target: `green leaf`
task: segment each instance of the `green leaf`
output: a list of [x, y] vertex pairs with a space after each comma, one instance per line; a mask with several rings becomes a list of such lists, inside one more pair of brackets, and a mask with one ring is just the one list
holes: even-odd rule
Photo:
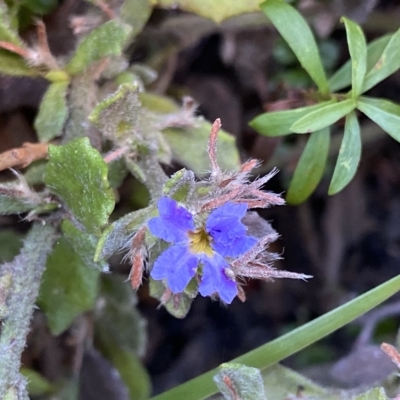
[[42, 203], [42, 199], [38, 194], [23, 186], [18, 183], [16, 184], [6, 184], [0, 185], [0, 215], [18, 214], [33, 210]]
[[39, 111], [34, 123], [35, 128], [40, 142], [48, 142], [62, 134], [63, 127], [68, 115], [68, 111], [66, 98], [69, 82], [59, 82], [51, 84], [46, 92], [40, 105]]
[[[189, 169], [200, 175], [208, 172], [210, 168], [210, 163], [207, 151], [207, 145], [211, 129], [211, 124], [206, 121], [200, 121], [194, 127], [182, 129], [178, 128], [167, 128], [163, 132], [172, 150], [174, 158]], [[240, 164], [240, 157], [235, 142], [235, 138], [231, 135], [222, 130], [218, 133], [218, 142], [217, 146], [218, 150], [217, 157], [219, 164], [223, 170], [237, 169]]]
[[55, 389], [53, 385], [46, 379], [40, 374], [34, 370], [28, 368], [22, 367], [20, 370], [21, 374], [27, 379], [28, 383], [28, 391], [30, 396], [39, 396], [51, 393]]
[[111, 140], [119, 140], [133, 135], [141, 104], [138, 98], [138, 90], [136, 86], [131, 84], [123, 84], [118, 87], [117, 91], [113, 93], [96, 105], [96, 106], [88, 117], [91, 122], [102, 131], [105, 136]]
[[225, 363], [220, 366], [219, 373], [214, 376], [214, 380], [223, 396], [227, 400], [235, 400], [239, 398], [242, 400], [266, 400], [266, 397], [262, 378], [260, 370], [242, 364], [234, 363]]
[[240, 14], [259, 11], [259, 5], [262, 0], [250, 0], [242, 1], [220, 0], [216, 1], [214, 0], [151, 0], [151, 3], [156, 6], [175, 9], [178, 8], [190, 12], [192, 12], [198, 15], [212, 20], [218, 24], [224, 20]]
[[317, 186], [323, 175], [327, 159], [330, 141], [330, 131], [328, 127], [312, 133], [309, 138], [295, 170], [288, 192], [286, 200], [291, 204], [298, 204], [306, 200], [311, 194]]
[[74, 54], [74, 55], [65, 68], [66, 72], [72, 75], [82, 72], [95, 62], [100, 60], [105, 57], [120, 56], [122, 53], [124, 45], [132, 30], [130, 26], [117, 20], [111, 20], [94, 29], [79, 45]]
[[387, 396], [383, 387], [380, 388], [376, 388], [372, 389], [365, 393], [357, 396], [352, 399], [354, 400], [391, 400]]
[[289, 110], [269, 112], [259, 115], [248, 124], [260, 134], [271, 137], [291, 134], [290, 127], [298, 120], [311, 112], [316, 111], [328, 105], [336, 103], [337, 102], [334, 99], [309, 106]]
[[314, 37], [307, 23], [297, 10], [282, 0], [267, 0], [260, 5], [261, 9], [268, 17], [295, 54], [303, 68], [305, 69], [316, 84], [322, 94], [329, 94], [329, 87], [325, 73]]
[[364, 92], [368, 90], [392, 74], [400, 68], [400, 29], [393, 34], [388, 43], [384, 49], [380, 57], [372, 68], [367, 73], [365, 77], [362, 92]]
[[46, 314], [50, 330], [54, 335], [58, 335], [67, 329], [76, 317], [82, 313], [93, 308], [98, 291], [98, 283], [99, 271], [87, 266], [82, 259], [73, 249], [69, 244], [66, 239], [62, 238], [56, 244], [52, 252], [48, 257], [38, 300], [39, 306]]
[[0, 48], [0, 73], [5, 75], [18, 76], [35, 76], [39, 75], [38, 71], [32, 67], [28, 66], [24, 59], [20, 56], [9, 51]]
[[95, 309], [94, 317], [95, 329], [95, 343], [105, 357], [112, 362], [119, 372], [123, 381], [129, 390], [131, 399], [145, 400], [148, 399], [150, 392], [150, 381], [147, 373], [140, 362], [139, 357], [144, 355], [146, 345], [145, 322], [139, 313], [136, 309], [137, 303], [137, 299], [128, 282], [118, 275], [104, 275], [102, 278], [101, 296], [102, 302], [102, 306]]
[[109, 272], [108, 264], [103, 260], [98, 261], [100, 262], [94, 262], [94, 256], [98, 238], [92, 234], [86, 232], [82, 232], [77, 228], [68, 220], [64, 220], [61, 225], [62, 231], [69, 244], [74, 250], [81, 258], [82, 260], [88, 267], [96, 269], [102, 272]]
[[357, 98], [361, 93], [364, 79], [367, 67], [367, 47], [364, 34], [360, 26], [351, 20], [344, 17], [341, 18], [345, 25], [348, 45], [352, 64], [352, 97]]
[[[396, 277], [361, 295], [355, 299], [309, 322], [294, 330], [279, 337], [231, 361], [234, 362], [244, 364], [261, 370], [271, 366], [284, 359], [292, 355], [349, 323], [380, 304], [399, 291], [400, 291], [400, 276]], [[203, 399], [216, 393], [216, 389], [212, 379], [215, 374], [218, 373], [218, 369], [214, 369], [208, 372], [152, 398], [150, 400], [174, 400], [178, 399], [193, 400]]]
[[147, 0], [125, 0], [125, 1], [120, 10], [121, 19], [132, 27], [131, 37], [135, 37], [144, 27], [151, 14], [152, 10], [151, 3]]
[[357, 104], [357, 108], [366, 115], [385, 131], [397, 141], [400, 142], [400, 105], [391, 102], [387, 100], [376, 98], [365, 97], [361, 97]]
[[308, 133], [316, 131], [322, 129], [331, 125], [343, 117], [348, 114], [355, 108], [357, 103], [354, 99], [349, 99], [336, 103], [330, 104], [309, 113], [295, 122], [290, 128], [293, 132], [298, 133]]
[[[335, 92], [340, 90], [348, 86], [350, 86], [352, 78], [351, 67], [351, 60], [348, 60], [329, 80], [329, 84], [331, 92]], [[376, 63], [380, 57], [384, 48], [385, 48], [392, 36], [392, 34], [389, 34], [376, 39], [368, 44], [367, 49], [367, 71], [369, 71]]]
[[329, 196], [339, 192], [351, 181], [355, 174], [360, 160], [362, 146], [360, 128], [357, 118], [354, 112], [352, 112], [346, 116], [344, 135], [333, 175], [328, 192]]
[[100, 229], [108, 222], [108, 218], [113, 210], [115, 202], [113, 190], [110, 187], [107, 179], [108, 169], [99, 152], [91, 146], [88, 138], [81, 138], [62, 146], [49, 145], [49, 161], [46, 167], [45, 178], [45, 182], [48, 187], [63, 200], [73, 214], [86, 228], [91, 233], [96, 234], [100, 234]]

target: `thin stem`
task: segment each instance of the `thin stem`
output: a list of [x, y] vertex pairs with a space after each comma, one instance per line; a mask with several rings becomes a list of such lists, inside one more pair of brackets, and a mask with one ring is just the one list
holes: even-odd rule
[[7, 277], [7, 279], [2, 279], [0, 285], [0, 291], [5, 301], [4, 317], [0, 338], [0, 399], [4, 398], [7, 391], [12, 389], [16, 392], [18, 400], [27, 399], [26, 382], [19, 372], [21, 355], [26, 343], [26, 338], [28, 333], [36, 299], [39, 291], [41, 277], [45, 267], [46, 258], [51, 249], [56, 236], [54, 227], [49, 224], [43, 226], [41, 222], [36, 222], [27, 236], [20, 254], [12, 262], [1, 265], [1, 278]]

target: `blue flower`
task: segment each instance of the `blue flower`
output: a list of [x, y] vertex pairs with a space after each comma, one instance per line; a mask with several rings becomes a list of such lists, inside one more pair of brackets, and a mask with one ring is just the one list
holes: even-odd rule
[[237, 293], [237, 284], [229, 268], [229, 264], [225, 257], [237, 257], [245, 253], [258, 241], [254, 238], [246, 235], [246, 227], [241, 221], [247, 210], [247, 204], [234, 204], [229, 202], [214, 210], [208, 217], [204, 225], [196, 227], [193, 215], [173, 199], [164, 196], [158, 201], [159, 216], [151, 219], [148, 223], [149, 230], [155, 236], [173, 244], [156, 259], [150, 276], [156, 280], [166, 279], [168, 286], [174, 294], [183, 291], [193, 277], [198, 273], [200, 278], [199, 293], [205, 297], [217, 293], [224, 302], [231, 303]]

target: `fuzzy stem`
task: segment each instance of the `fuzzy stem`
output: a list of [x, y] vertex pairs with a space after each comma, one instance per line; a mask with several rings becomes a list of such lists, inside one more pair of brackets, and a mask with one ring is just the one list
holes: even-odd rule
[[0, 338], [0, 399], [4, 398], [7, 391], [14, 389], [17, 395], [18, 400], [28, 399], [25, 379], [19, 374], [21, 355], [25, 346], [36, 299], [39, 291], [41, 277], [45, 267], [46, 258], [51, 249], [56, 236], [54, 227], [49, 224], [45, 225], [36, 222], [27, 236], [21, 252], [12, 262], [3, 264], [1, 268], [1, 276], [11, 275], [11, 280], [5, 280], [10, 283], [0, 286], [0, 291], [6, 295], [6, 301], [7, 313], [2, 326]]

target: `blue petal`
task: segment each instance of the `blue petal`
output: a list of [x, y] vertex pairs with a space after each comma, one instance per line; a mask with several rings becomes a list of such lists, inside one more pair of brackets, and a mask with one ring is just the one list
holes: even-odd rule
[[220, 298], [226, 303], [230, 304], [238, 293], [236, 282], [226, 276], [225, 269], [229, 267], [223, 257], [215, 253], [213, 257], [202, 257], [203, 267], [203, 272], [200, 285], [199, 286], [199, 293], [203, 296], [209, 296], [215, 293], [218, 293]]
[[213, 211], [208, 218], [206, 224], [206, 230], [213, 237], [212, 248], [223, 256], [228, 256], [235, 257], [242, 254], [251, 248], [257, 241], [256, 239], [246, 235], [247, 228], [241, 221], [247, 210], [247, 204], [239, 204], [228, 203]]
[[179, 206], [176, 201], [167, 197], [161, 197], [158, 203], [158, 207], [160, 215], [159, 217], [155, 217], [149, 220], [148, 225], [150, 231], [153, 235], [162, 239], [168, 242], [175, 243], [183, 242], [188, 240], [187, 232], [195, 229], [192, 214], [183, 207]]
[[173, 245], [166, 250], [158, 257], [154, 263], [153, 268], [150, 274], [153, 279], [158, 280], [166, 279], [168, 287], [170, 288], [173, 293], [178, 293], [183, 291], [189, 282], [194, 276], [196, 272], [198, 264], [198, 259], [190, 253], [188, 247], [180, 245]]
[[233, 239], [230, 243], [226, 245], [222, 245], [216, 242], [212, 243], [212, 247], [216, 252], [225, 257], [237, 257], [243, 254], [249, 250], [257, 243], [257, 239], [253, 237], [249, 236], [244, 236]]

